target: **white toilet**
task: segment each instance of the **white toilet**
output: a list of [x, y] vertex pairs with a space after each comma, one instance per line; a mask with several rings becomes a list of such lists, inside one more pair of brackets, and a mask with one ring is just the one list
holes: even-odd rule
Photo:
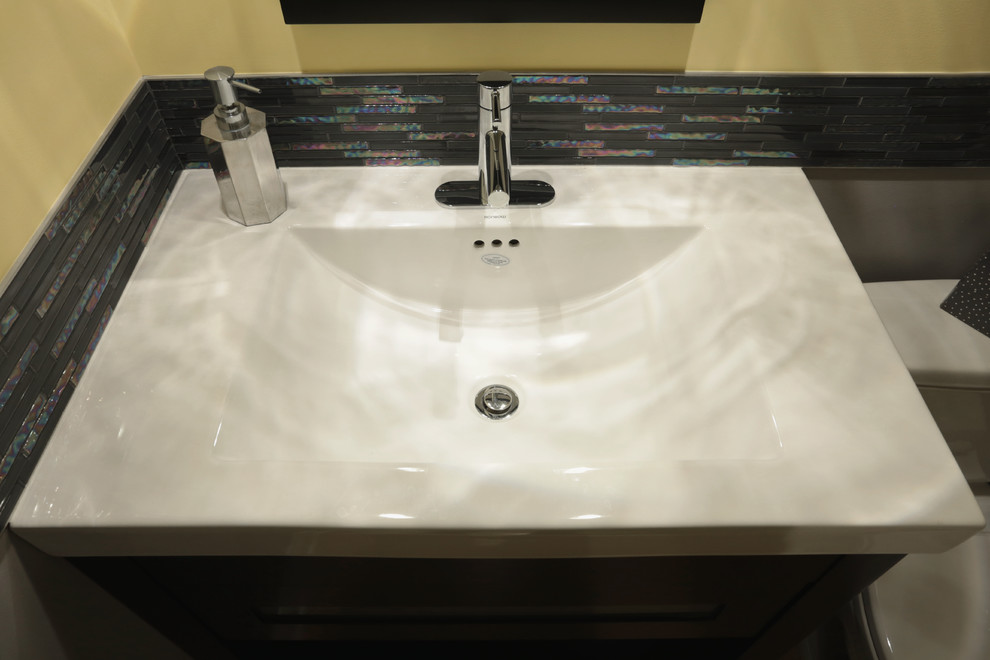
[[[909, 555], [867, 589], [851, 610], [860, 634], [859, 645], [850, 644], [852, 659], [907, 660], [990, 660], [990, 527], [947, 553]], [[955, 284], [955, 279], [872, 283], [865, 286], [887, 329], [977, 497], [986, 518], [990, 517], [990, 339], [938, 308]]]

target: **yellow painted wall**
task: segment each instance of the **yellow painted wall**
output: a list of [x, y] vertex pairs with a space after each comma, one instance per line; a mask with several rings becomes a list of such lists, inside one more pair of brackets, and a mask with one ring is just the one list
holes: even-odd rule
[[0, 0], [0, 201], [0, 276], [7, 272], [140, 77], [140, 70], [108, 0]]
[[778, 72], [897, 73], [990, 72], [990, 40], [986, 37], [990, 22], [990, 3], [986, 0], [707, 0], [703, 20], [696, 29], [687, 61], [687, 70]]
[[519, 71], [603, 71], [910, 72], [963, 72], [990, 71], [990, 0], [707, 0], [700, 25], [663, 25], [517, 24], [500, 26], [500, 38], [492, 41], [490, 27], [480, 25], [284, 26], [277, 0], [112, 0], [143, 74], [196, 74], [221, 62], [243, 72], [330, 72], [474, 71], [497, 68]]
[[4, 210], [0, 225], [0, 273], [6, 272], [141, 75], [195, 75], [217, 64], [232, 65], [239, 73], [466, 71], [500, 68], [515, 71], [651, 71], [910, 73], [990, 72], [990, 0], [708, 0], [700, 25], [562, 24], [501, 26], [497, 49], [481, 47], [491, 41], [489, 27], [472, 25], [284, 26], [277, 0], [0, 0], [0, 192]]

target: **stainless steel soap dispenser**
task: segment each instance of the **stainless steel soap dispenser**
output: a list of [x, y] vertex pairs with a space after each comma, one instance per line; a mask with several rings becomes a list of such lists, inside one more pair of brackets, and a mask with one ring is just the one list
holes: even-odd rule
[[201, 133], [205, 140], [207, 154], [221, 192], [223, 209], [230, 218], [246, 226], [270, 223], [287, 209], [285, 191], [273, 154], [266, 128], [265, 113], [244, 106], [238, 100], [234, 86], [260, 94], [260, 89], [233, 80], [234, 70], [229, 67], [221, 66], [208, 69], [203, 75], [210, 83], [216, 104], [212, 115], [202, 121]]

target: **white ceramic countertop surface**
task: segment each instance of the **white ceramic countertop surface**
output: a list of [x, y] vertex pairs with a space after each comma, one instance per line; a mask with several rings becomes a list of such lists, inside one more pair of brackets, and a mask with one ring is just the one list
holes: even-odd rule
[[[709, 457], [677, 453], [640, 459], [486, 461], [434, 458], [410, 461], [395, 434], [396, 459], [342, 460], [323, 450], [311, 460], [281, 442], [278, 422], [263, 432], [272, 440], [271, 460], [263, 460], [264, 446], [238, 445], [230, 432], [275, 405], [274, 419], [317, 436], [333, 401], [322, 401], [318, 415], [293, 402], [318, 400], [321, 367], [342, 340], [324, 325], [349, 288], [327, 268], [314, 267], [298, 239], [301, 229], [378, 222], [383, 211], [438, 218], [440, 228], [480, 222], [483, 212], [439, 209], [431, 194], [440, 181], [475, 176], [471, 168], [304, 168], [283, 170], [290, 209], [272, 224], [247, 229], [224, 218], [211, 171], [185, 172], [11, 519], [17, 534], [55, 555], [287, 555], [429, 557], [526, 557], [759, 554], [899, 553], [947, 550], [984, 526], [983, 517], [803, 174], [798, 168], [682, 168], [570, 166], [541, 170], [558, 192], [550, 210], [512, 212], [520, 226], [595, 210], [604, 217], [638, 217], [652, 212], [673, 225], [702, 227], [719, 250], [726, 291], [699, 292], [699, 305], [712, 304], [712, 324], [695, 333], [746, 338], [748, 375], [722, 375], [730, 389], [749, 391], [769, 410], [772, 443], [751, 455], [733, 455], [730, 437]], [[662, 383], [680, 410], [693, 404], [676, 383]], [[471, 336], [470, 318], [456, 331]], [[679, 273], [676, 259], [663, 277]]]

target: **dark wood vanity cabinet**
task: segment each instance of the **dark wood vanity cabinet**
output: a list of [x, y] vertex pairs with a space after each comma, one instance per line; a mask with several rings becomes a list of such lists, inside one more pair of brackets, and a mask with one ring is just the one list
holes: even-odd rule
[[810, 556], [582, 558], [560, 559], [416, 559], [287, 557], [172, 557], [76, 558], [75, 564], [196, 657], [213, 657], [222, 651], [232, 657], [307, 657], [352, 643], [446, 644], [496, 641], [539, 644], [635, 640], [708, 658], [771, 658], [779, 656], [900, 558], [896, 556]]

